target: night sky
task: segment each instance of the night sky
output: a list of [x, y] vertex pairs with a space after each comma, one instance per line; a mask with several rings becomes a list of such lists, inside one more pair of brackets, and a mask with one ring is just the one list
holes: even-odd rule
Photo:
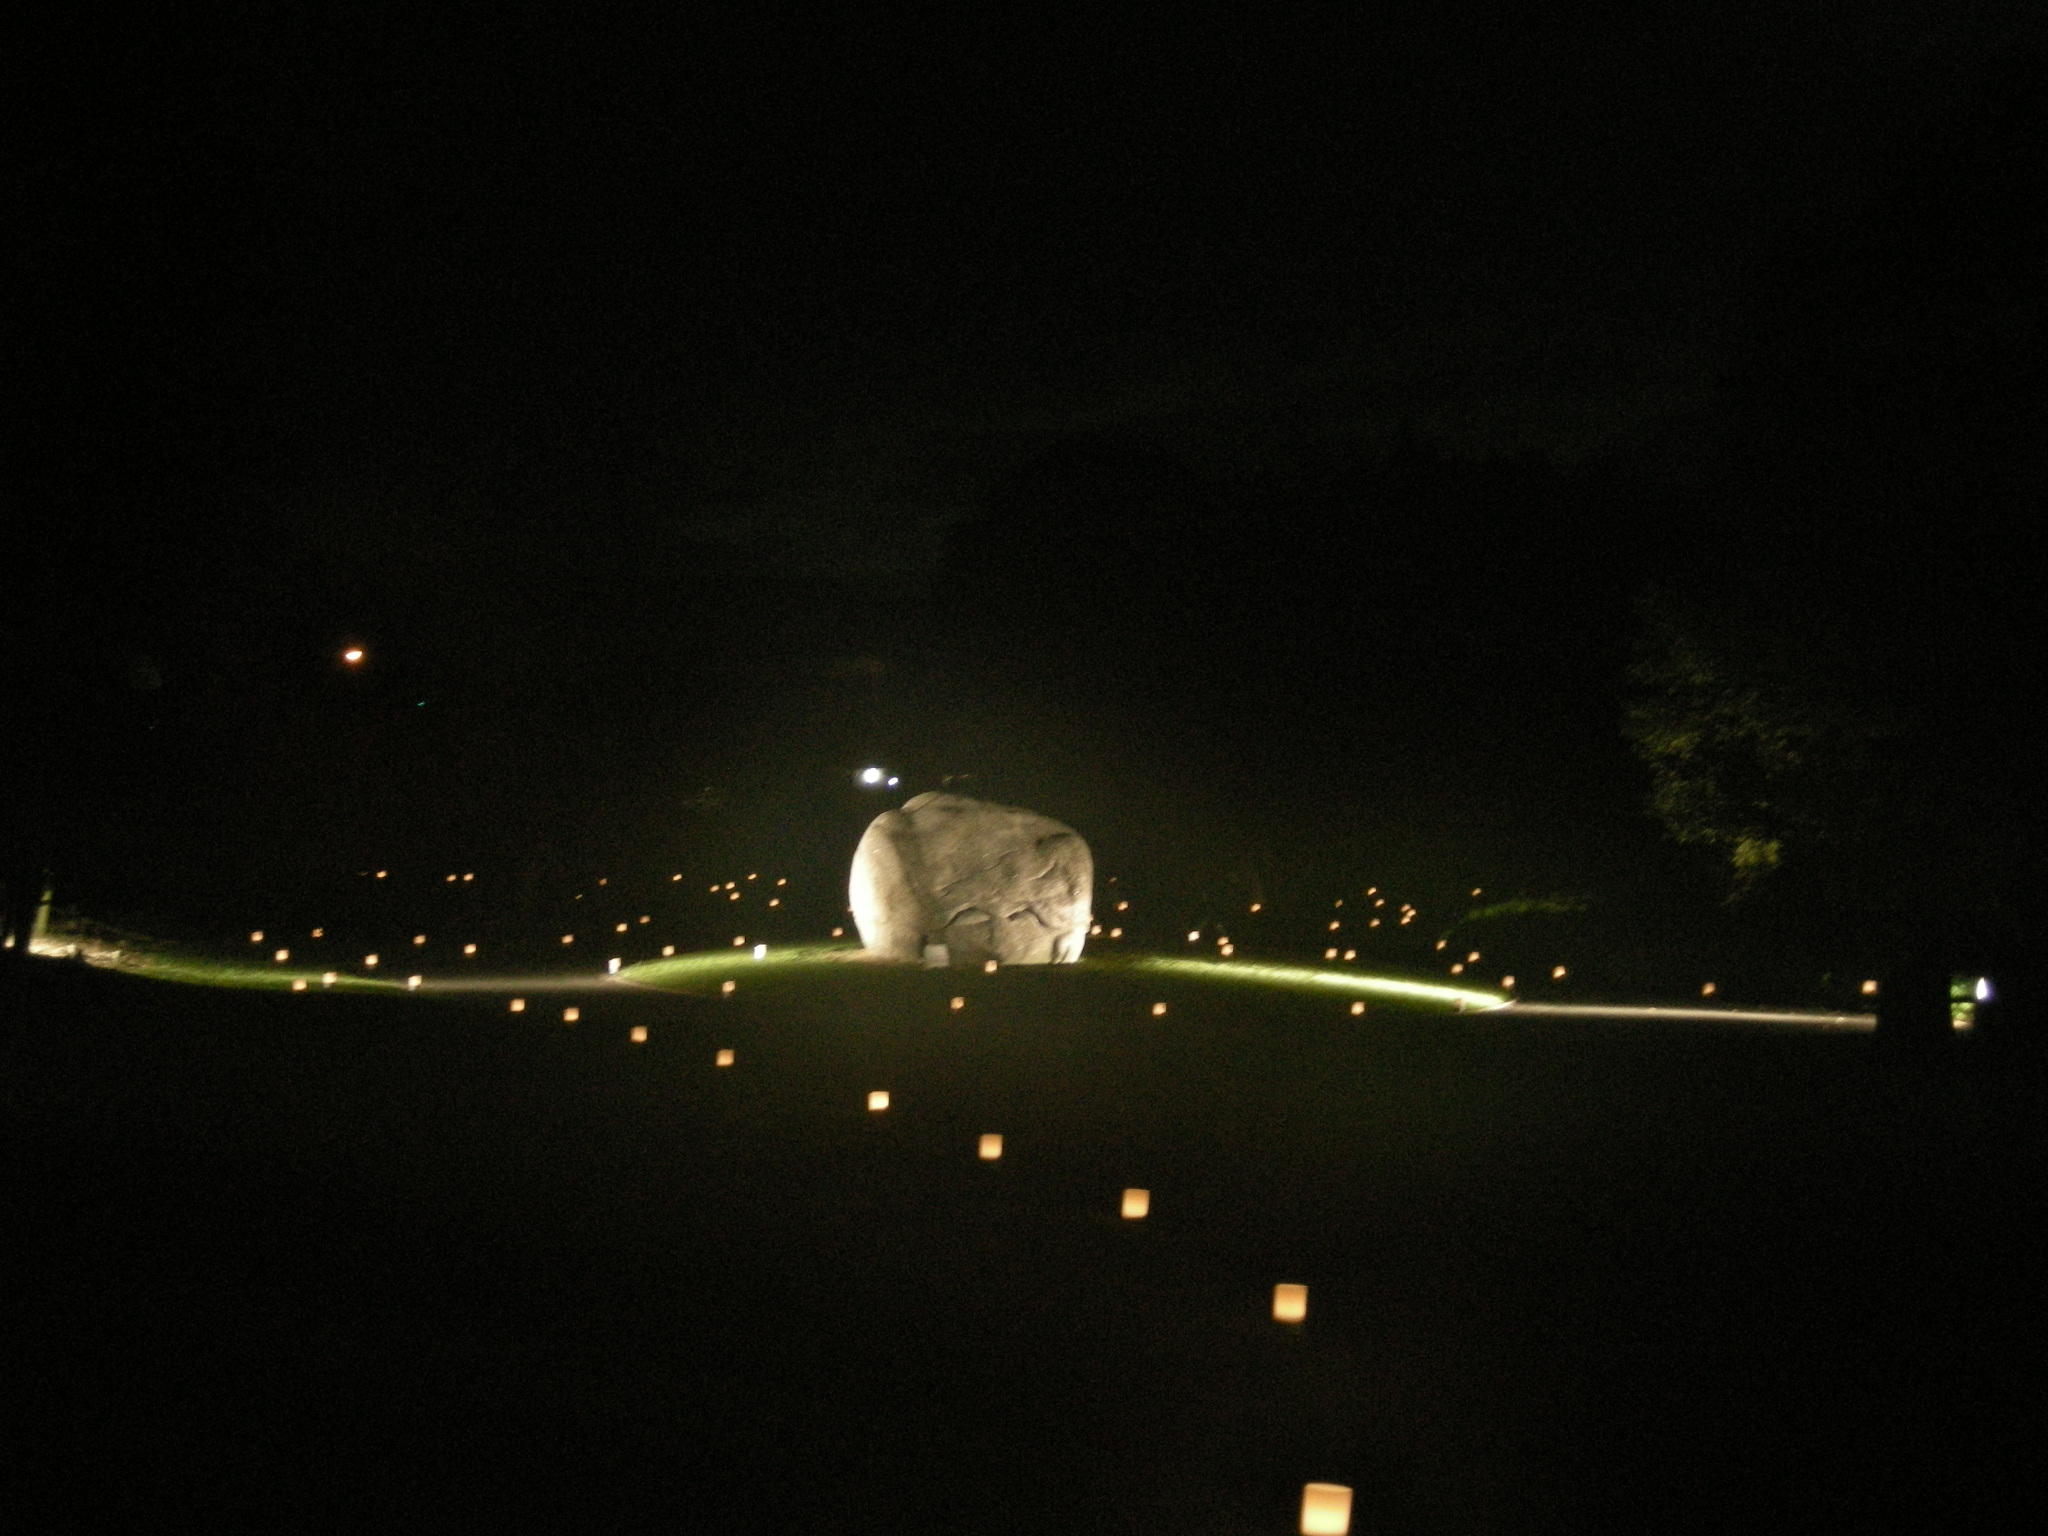
[[848, 776], [866, 760], [1071, 819], [1111, 868], [1166, 889], [1471, 872], [1531, 890], [1612, 888], [1673, 871], [1620, 729], [1641, 596], [1675, 591], [1879, 718], [1931, 795], [2016, 805], [2013, 746], [2000, 722], [2033, 667], [2026, 529], [2040, 506], [2040, 255], [2020, 214], [2039, 175], [2042, 38], [2033, 6], [1537, 11], [1514, 21], [1453, 5], [1276, 17], [1267, 8], [1007, 20], [976, 7], [895, 22], [749, 9], [748, 28], [598, 10], [567, 17], [86, 17], [30, 43], [10, 181], [16, 410], [7, 561], [9, 839], [111, 907], [215, 902], [363, 860], [577, 870], [783, 848], [795, 868], [839, 870], [867, 813]]

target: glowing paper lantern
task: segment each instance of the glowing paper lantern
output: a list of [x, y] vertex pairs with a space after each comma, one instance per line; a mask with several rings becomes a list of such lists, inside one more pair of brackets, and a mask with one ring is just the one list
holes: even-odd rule
[[890, 1102], [890, 1096], [887, 1090], [878, 1090], [867, 1093], [867, 1107], [870, 1112], [878, 1112], [888, 1110]]
[[259, 944], [263, 942], [265, 936], [263, 930], [257, 930], [250, 933], [250, 942], [253, 944]]
[[310, 933], [310, 937], [316, 939], [324, 938], [324, 928], [315, 927]]
[[1451, 964], [1449, 969], [1451, 974], [1455, 975], [1462, 974], [1466, 967], [1463, 962]]
[[1476, 963], [1481, 959], [1481, 954], [1477, 950], [1469, 953], [1465, 958], [1467, 964]]
[[1283, 1283], [1275, 1286], [1273, 1294], [1272, 1315], [1276, 1321], [1288, 1323], [1300, 1323], [1306, 1319], [1308, 1288], [1303, 1284]]
[[574, 942], [574, 934], [564, 934], [561, 939], [562, 945], [568, 945]]
[[648, 1034], [647, 1026], [637, 1025], [632, 1027], [629, 1037], [631, 1043], [639, 1044], [647, 1042]]
[[1249, 905], [1248, 911], [1252, 913], [1256, 913], [1262, 910], [1262, 903], [1256, 902]]
[[1354, 1016], [1362, 1016], [1366, 1011], [1366, 1004], [1362, 1001], [1354, 1001], [1350, 1006], [1350, 1013]]
[[721, 983], [721, 997], [730, 997], [736, 990], [736, 982], [731, 980], [727, 980]]
[[296, 991], [294, 992], [307, 990], [308, 984], [304, 978], [296, 978], [291, 983], [291, 990]]
[[607, 974], [617, 974], [621, 967], [622, 962], [620, 958], [615, 957], [607, 959]]
[[[1123, 935], [1123, 931], [1121, 927], [1115, 927], [1109, 930], [1109, 937], [1113, 939], [1120, 939]], [[1100, 930], [1098, 926], [1094, 931], [1099, 934]]]
[[1516, 979], [1512, 974], [1502, 976], [1501, 983], [1502, 990], [1514, 990]]
[[562, 1017], [565, 1023], [576, 1023], [580, 1018], [580, 1009], [572, 1006], [564, 1009]]
[[1860, 989], [1861, 994], [1867, 996], [1876, 995], [1879, 989], [1878, 982], [1872, 978], [1862, 982]]
[[407, 978], [406, 986], [410, 989], [417, 989], [421, 984], [423, 978], [419, 975], [412, 975]]
[[1166, 1015], [1168, 1011], [1167, 1004], [1163, 1002], [1156, 1002], [1151, 1005], [1151, 1013], [1153, 1017], [1161, 1017]]
[[628, 931], [629, 927], [627, 923], [621, 922], [615, 925], [615, 932], [624, 933]]
[[954, 996], [949, 1001], [949, 1006], [952, 1011], [959, 1011], [964, 1009], [966, 1002], [965, 996]]
[[468, 943], [463, 946], [463, 954], [466, 956], [473, 956], [477, 954], [478, 950], [478, 946], [474, 943]]
[[524, 998], [512, 998], [509, 1004], [509, 1011], [513, 1013], [519, 1013], [525, 1011], [526, 1004]]
[[423, 946], [427, 941], [427, 936], [423, 934], [414, 935], [412, 942], [416, 946]]
[[1001, 1134], [983, 1134], [979, 1137], [978, 1148], [979, 1159], [985, 1161], [995, 1161], [1001, 1158], [1003, 1151], [1003, 1138]]
[[993, 959], [989, 959], [984, 962], [983, 968], [985, 973], [992, 974], [996, 972], [999, 968], [999, 962]]
[[329, 971], [322, 974], [322, 986], [333, 986], [337, 982], [339, 978], [336, 972]]
[[1561, 964], [1553, 967], [1551, 973], [1551, 979], [1556, 980], [1564, 979], [1567, 975], [1567, 968]]
[[754, 945], [751, 952], [753, 958], [757, 961], [764, 959], [767, 952], [768, 946], [764, 943]]
[[1335, 960], [1339, 952], [1334, 948], [1329, 948], [1324, 951], [1323, 959], [1328, 960]]
[[1122, 1191], [1121, 1204], [1121, 1216], [1128, 1220], [1143, 1219], [1149, 1215], [1150, 1197], [1149, 1189], [1127, 1188]]
[[379, 956], [373, 953], [365, 956], [363, 962], [365, 968], [376, 968], [379, 963]]
[[715, 1058], [715, 1065], [722, 1068], [733, 1066], [735, 1058], [735, 1051], [729, 1047], [717, 1051]]
[[1304, 1485], [1300, 1521], [1301, 1536], [1349, 1536], [1353, 1490], [1349, 1486], [1312, 1482]]
[[274, 952], [273, 959], [274, 963], [283, 963], [289, 960], [289, 949], [279, 949]]
[[1355, 949], [1347, 949], [1343, 951], [1342, 958], [1348, 962], [1355, 961], [1357, 953]]
[[1201, 936], [1199, 930], [1196, 930], [1188, 932], [1187, 939], [1189, 943], [1199, 942]]
[[673, 957], [675, 953], [675, 945], [664, 945], [660, 953], [665, 957]]
[[1704, 984], [1701, 989], [1701, 996], [1705, 997], [1709, 997], [1714, 995], [1716, 991], [1716, 984], [1710, 981]]

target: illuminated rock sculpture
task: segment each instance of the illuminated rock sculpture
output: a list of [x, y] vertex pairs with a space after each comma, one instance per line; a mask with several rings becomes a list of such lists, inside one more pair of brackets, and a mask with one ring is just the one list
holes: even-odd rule
[[1079, 960], [1089, 925], [1093, 875], [1092, 857], [1084, 840], [1066, 825], [1032, 812], [941, 793], [925, 793], [873, 820], [854, 854], [849, 892], [856, 925], [867, 950], [893, 958], [956, 966], [1064, 963]]

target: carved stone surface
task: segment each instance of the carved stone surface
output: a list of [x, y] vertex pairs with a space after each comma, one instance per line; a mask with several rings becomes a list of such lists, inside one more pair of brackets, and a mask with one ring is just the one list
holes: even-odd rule
[[1068, 826], [1033, 812], [941, 793], [924, 793], [877, 817], [863, 835], [854, 857], [848, 893], [856, 924], [867, 950], [898, 959], [978, 967], [991, 958], [1003, 964], [1064, 963], [1080, 959], [1091, 915], [1093, 864], [1086, 842]]

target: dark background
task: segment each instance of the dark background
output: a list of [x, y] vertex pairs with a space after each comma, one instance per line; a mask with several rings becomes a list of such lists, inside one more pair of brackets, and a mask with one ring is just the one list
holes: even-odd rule
[[[5, 573], [9, 854], [104, 913], [208, 912], [368, 863], [572, 874], [617, 867], [710, 869], [772, 848], [789, 868], [835, 880], [873, 800], [847, 787], [862, 762], [1062, 815], [1089, 835], [1105, 868], [1185, 902], [1367, 878], [1596, 893], [1615, 910], [1718, 902], [1715, 870], [1663, 841], [1621, 730], [1642, 603], [1659, 593], [1870, 728], [1889, 800], [1933, 809], [1876, 851], [1901, 891], [1939, 867], [1962, 924], [2022, 929], [2038, 751], [2017, 719], [2032, 660], [2030, 526], [2040, 492], [2040, 249], [2023, 235], [2039, 154], [2041, 30], [2028, 6], [1873, 6], [1659, 18], [1632, 6], [1506, 19], [1441, 5], [1325, 19], [1211, 11], [1139, 18], [636, 18], [88, 17], [27, 40], [10, 183], [15, 412]], [[1779, 899], [1813, 894], [1825, 854], [1796, 848]], [[1834, 874], [1869, 887], [1871, 848]]]

